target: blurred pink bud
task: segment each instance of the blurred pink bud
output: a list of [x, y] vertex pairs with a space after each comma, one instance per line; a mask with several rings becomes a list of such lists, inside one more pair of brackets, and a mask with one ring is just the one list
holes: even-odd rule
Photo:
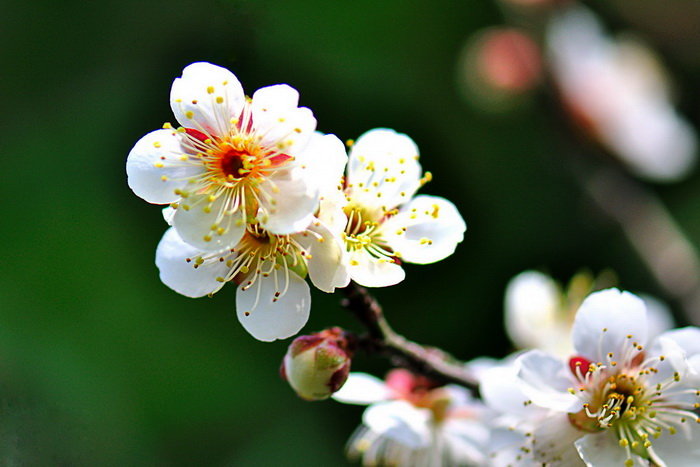
[[463, 49], [458, 67], [459, 85], [466, 98], [485, 110], [499, 112], [517, 107], [528, 93], [542, 81], [542, 59], [538, 44], [525, 31], [515, 28], [493, 27], [478, 32], [470, 38]]
[[326, 399], [341, 388], [347, 379], [350, 368], [352, 355], [351, 344], [348, 334], [340, 328], [334, 327], [317, 333], [298, 337], [290, 345], [281, 365], [280, 374], [290, 385], [301, 398], [309, 401]]
[[530, 89], [539, 81], [541, 73], [541, 62], [539, 50], [532, 39], [526, 34], [515, 29], [500, 28], [490, 30], [481, 37], [477, 66], [477, 70], [487, 82], [496, 88], [512, 92], [522, 92]]

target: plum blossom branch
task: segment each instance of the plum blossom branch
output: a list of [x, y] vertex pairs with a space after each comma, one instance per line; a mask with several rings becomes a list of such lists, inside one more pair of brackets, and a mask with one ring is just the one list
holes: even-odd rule
[[406, 368], [445, 383], [454, 383], [465, 387], [477, 393], [478, 383], [474, 375], [466, 368], [465, 364], [440, 349], [421, 345], [407, 339], [394, 331], [389, 324], [384, 316], [382, 308], [378, 302], [365, 288], [351, 282], [346, 288], [342, 289], [346, 297], [342, 302], [342, 306], [352, 313], [367, 328], [367, 333], [359, 337], [358, 346], [367, 352], [387, 356], [394, 365]]

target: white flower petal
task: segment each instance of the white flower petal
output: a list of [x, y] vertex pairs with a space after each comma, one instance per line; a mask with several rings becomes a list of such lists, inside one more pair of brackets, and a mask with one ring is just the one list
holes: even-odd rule
[[700, 424], [691, 421], [687, 421], [687, 430], [680, 430], [674, 435], [664, 432], [659, 438], [652, 441], [652, 448], [656, 455], [669, 467], [697, 467], [700, 463]]
[[128, 155], [126, 167], [129, 187], [140, 197], [153, 204], [165, 204], [179, 200], [180, 196], [174, 193], [175, 189], [182, 188], [190, 178], [202, 173], [205, 169], [179, 160], [184, 153], [179, 136], [175, 131], [162, 129], [151, 132], [139, 140]]
[[311, 111], [304, 107], [297, 107], [299, 95], [295, 89], [285, 84], [266, 87], [259, 89], [253, 94], [251, 107], [253, 115], [253, 120], [256, 131], [262, 138], [262, 144], [275, 146], [286, 154], [295, 155], [304, 150], [316, 127], [316, 121]]
[[370, 405], [363, 414], [363, 423], [369, 427], [374, 433], [379, 433], [411, 448], [420, 448], [428, 446], [430, 442], [429, 422], [432, 417], [429, 410], [417, 408], [404, 401], [392, 401]]
[[521, 388], [524, 394], [536, 405], [554, 410], [563, 412], [576, 411], [577, 405], [580, 410], [580, 403], [577, 397], [569, 393], [568, 389], [574, 386], [574, 381], [569, 369], [562, 361], [539, 350], [532, 350], [522, 355], [516, 360], [516, 364], [519, 368], [518, 377], [522, 383]]
[[[540, 461], [536, 463], [528, 463], [524, 465], [555, 465], [559, 467], [579, 467], [583, 464], [576, 451], [573, 443], [585, 433], [572, 426], [567, 413], [554, 413], [545, 418], [537, 421], [532, 431], [532, 448], [535, 460]], [[604, 463], [598, 467], [603, 467]]]
[[321, 196], [317, 216], [328, 228], [332, 232], [336, 235], [340, 235], [346, 229], [348, 218], [343, 209], [348, 205], [347, 199], [341, 190], [338, 190], [325, 193]]
[[[660, 336], [649, 346], [647, 358], [652, 358], [656, 356], [663, 356], [663, 360], [654, 363], [654, 370], [648, 377], [648, 384], [652, 386], [659, 383], [663, 384], [674, 379], [674, 375], [678, 374], [679, 381], [686, 385], [690, 383], [686, 378], [688, 377], [692, 378], [696, 375], [689, 374], [689, 361], [683, 348], [675, 341], [667, 336], [668, 332]], [[692, 404], [695, 400], [695, 395], [687, 394], [687, 397], [683, 397], [680, 392], [671, 398], [678, 401], [682, 399]]]
[[333, 394], [332, 398], [342, 403], [353, 404], [366, 405], [390, 399], [391, 392], [382, 380], [366, 373], [356, 372], [351, 372], [347, 380], [340, 390]]
[[594, 362], [607, 362], [609, 352], [613, 354], [612, 359], [620, 359], [623, 355], [634, 342], [644, 346], [647, 339], [647, 326], [646, 311], [644, 303], [640, 298], [628, 292], [622, 292], [616, 289], [608, 289], [592, 294], [584, 300], [576, 315], [572, 331], [574, 346], [578, 354]]
[[284, 287], [284, 271], [277, 271], [278, 277], [276, 281], [273, 273], [267, 277], [259, 275], [252, 286], [246, 290], [242, 290], [247, 282], [242, 283], [237, 290], [236, 299], [237, 316], [244, 328], [255, 338], [262, 341], [271, 341], [288, 338], [298, 333], [308, 320], [310, 308], [310, 291], [307, 283], [293, 272], [288, 272], [288, 289], [274, 302], [275, 292], [281, 292]]
[[346, 266], [342, 260], [343, 256], [342, 243], [341, 239], [335, 236], [319, 221], [313, 221], [307, 232], [295, 235], [295, 240], [311, 254], [307, 261], [309, 276], [313, 284], [322, 291], [332, 293], [335, 289], [347, 286], [350, 280]]
[[486, 465], [489, 467], [504, 467], [523, 466], [527, 465], [523, 458], [523, 452], [521, 447], [527, 445], [527, 439], [523, 432], [509, 428], [504, 428], [496, 427], [491, 429], [491, 434], [488, 447], [488, 455], [489, 463], [477, 465]]
[[490, 407], [499, 412], [516, 415], [525, 416], [541, 409], [537, 405], [525, 403], [530, 399], [522, 390], [518, 380], [516, 367], [513, 364], [508, 366], [496, 367], [484, 371], [480, 378], [480, 382], [479, 391], [484, 402]]
[[[590, 467], [615, 466], [626, 466], [627, 454], [625, 449], [619, 445], [617, 440], [610, 431], [605, 431], [600, 433], [586, 435], [575, 442], [576, 449], [586, 465]], [[638, 456], [632, 455], [633, 464], [630, 465], [640, 467], [649, 465], [644, 461]]]
[[[161, 281], [175, 291], [188, 297], [197, 298], [216, 292], [223, 286], [224, 282], [217, 281], [217, 278], [224, 278], [228, 272], [228, 268], [225, 263], [217, 261], [205, 262], [194, 269], [194, 259], [205, 253], [183, 242], [175, 229], [170, 227], [165, 233], [156, 250], [156, 264], [159, 269]], [[193, 260], [188, 263], [187, 258]]]
[[674, 327], [674, 319], [668, 306], [657, 298], [646, 294], [640, 294], [639, 296], [644, 302], [647, 310], [648, 338], [650, 339], [663, 333]]
[[176, 210], [170, 206], [169, 206], [162, 209], [162, 214], [163, 218], [168, 225], [172, 226], [173, 222], [173, 218], [175, 214]]
[[419, 152], [417, 146], [407, 135], [398, 133], [392, 130], [380, 128], [368, 131], [358, 138], [351, 149], [348, 163], [347, 180], [348, 188], [352, 193], [352, 198], [360, 204], [372, 208], [382, 208], [389, 210], [408, 201], [420, 187], [421, 167], [418, 161]]
[[554, 353], [551, 343], [565, 341], [570, 347], [570, 334], [559, 334], [560, 328], [557, 324], [557, 314], [560, 304], [560, 291], [556, 283], [551, 277], [536, 271], [525, 271], [512, 279], [507, 286], [505, 296], [505, 318], [506, 330], [511, 340], [520, 348], [536, 348]]
[[486, 447], [488, 443], [490, 435], [490, 429], [481, 420], [457, 418], [448, 418], [445, 422], [438, 436], [442, 436], [445, 440], [445, 447], [449, 454], [449, 461], [454, 465], [484, 465]]
[[382, 287], [394, 285], [402, 281], [405, 277], [405, 272], [401, 266], [386, 259], [373, 257], [363, 249], [349, 253], [348, 272], [351, 279], [360, 285], [367, 287]]
[[304, 178], [317, 189], [321, 196], [332, 196], [338, 189], [348, 160], [344, 144], [334, 135], [314, 132], [307, 146], [295, 157], [304, 174]]
[[454, 205], [444, 198], [425, 195], [414, 197], [408, 204], [401, 207], [398, 214], [387, 220], [382, 227], [383, 235], [386, 241], [403, 261], [420, 264], [427, 264], [442, 260], [453, 253], [458, 243], [463, 240], [466, 224]]
[[276, 173], [268, 178], [257, 187], [258, 191], [264, 194], [260, 198], [260, 205], [261, 213], [258, 217], [262, 226], [272, 233], [281, 235], [300, 232], [306, 229], [313, 219], [313, 215], [318, 206], [318, 193], [306, 181], [298, 170], [285, 170]]
[[202, 195], [191, 195], [187, 198], [182, 200], [172, 219], [174, 226], [184, 241], [202, 250], [215, 251], [235, 246], [241, 239], [245, 231], [245, 221], [243, 213], [240, 209], [232, 213], [226, 212], [224, 208], [227, 203], [226, 195], [221, 196], [212, 203], [209, 202], [208, 195]]
[[179, 124], [186, 128], [192, 128], [212, 136], [224, 136], [228, 134], [231, 123], [231, 119], [240, 117], [245, 101], [245, 96], [241, 85], [236, 76], [227, 69], [205, 62], [199, 62], [188, 65], [184, 70], [181, 78], [176, 78], [171, 88], [170, 101], [172, 110]]
[[690, 326], [688, 327], [680, 328], [665, 332], [661, 336], [675, 341], [683, 350], [685, 352], [687, 357], [700, 354], [700, 329], [696, 327]]

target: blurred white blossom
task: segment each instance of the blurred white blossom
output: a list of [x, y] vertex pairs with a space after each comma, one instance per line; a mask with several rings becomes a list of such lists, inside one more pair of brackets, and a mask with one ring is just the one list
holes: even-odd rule
[[480, 402], [472, 398], [466, 389], [451, 385], [438, 387], [429, 380], [403, 369], [396, 369], [388, 373], [386, 382], [365, 373], [351, 373], [345, 385], [331, 397], [343, 403], [369, 405], [363, 416], [363, 423], [353, 435], [348, 444], [348, 454], [351, 459], [360, 459], [365, 466], [388, 465], [400, 467], [416, 466], [427, 467], [479, 465], [484, 461], [489, 432], [485, 422], [488, 411]]
[[[571, 329], [577, 312], [584, 298], [596, 288], [596, 281], [590, 274], [583, 272], [576, 274], [565, 288], [545, 274], [531, 270], [519, 274], [510, 281], [505, 291], [505, 322], [506, 330], [512, 342], [520, 349], [539, 349], [563, 357], [572, 355]], [[654, 337], [674, 326], [670, 311], [664, 303], [653, 297], [646, 295], [640, 295], [646, 304], [649, 327], [649, 334]]]
[[548, 28], [547, 37], [551, 70], [564, 102], [577, 121], [636, 174], [654, 181], [675, 181], [687, 175], [696, 161], [697, 138], [695, 130], [673, 107], [665, 74], [653, 53], [639, 42], [626, 39], [614, 40], [606, 36], [599, 22], [591, 12], [580, 6], [569, 8], [554, 16]]

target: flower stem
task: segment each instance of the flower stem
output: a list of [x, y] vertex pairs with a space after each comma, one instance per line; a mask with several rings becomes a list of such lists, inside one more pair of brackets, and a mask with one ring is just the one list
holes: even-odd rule
[[363, 287], [351, 282], [343, 291], [346, 298], [342, 301], [342, 305], [353, 314], [367, 328], [367, 334], [359, 337], [358, 345], [368, 353], [382, 355], [388, 357], [392, 364], [399, 367], [403, 367], [431, 378], [442, 383], [454, 383], [467, 388], [476, 393], [478, 389], [478, 382], [472, 373], [465, 367], [465, 363], [458, 360], [442, 350], [434, 347], [423, 346], [407, 339], [394, 331], [389, 324], [383, 314], [382, 308], [375, 298]]

